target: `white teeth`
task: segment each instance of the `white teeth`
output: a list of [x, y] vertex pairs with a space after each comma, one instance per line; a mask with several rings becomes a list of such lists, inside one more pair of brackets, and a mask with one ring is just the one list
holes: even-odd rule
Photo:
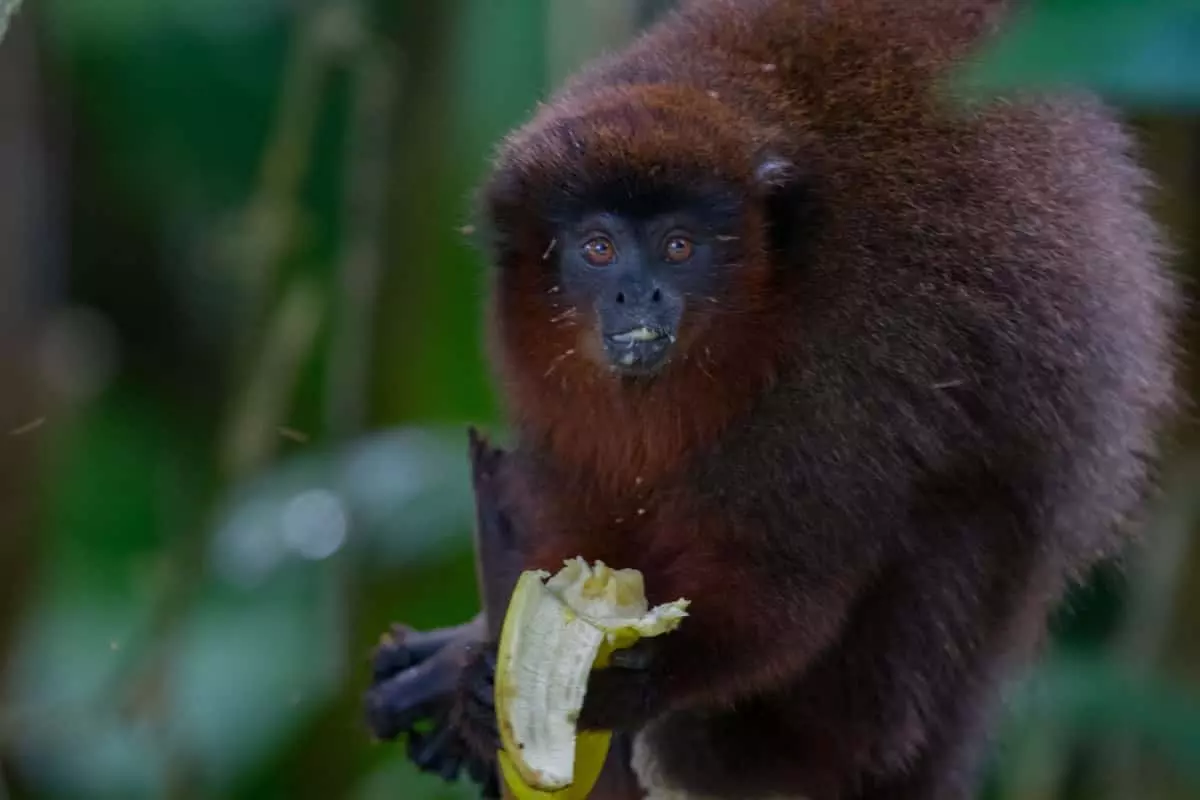
[[624, 344], [628, 343], [653, 341], [662, 338], [662, 334], [645, 326], [641, 326], [633, 329], [613, 336], [612, 339], [617, 342]]

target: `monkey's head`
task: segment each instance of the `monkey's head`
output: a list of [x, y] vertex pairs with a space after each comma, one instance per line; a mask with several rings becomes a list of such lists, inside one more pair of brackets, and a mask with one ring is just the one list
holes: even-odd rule
[[539, 383], [556, 392], [575, 384], [623, 386], [630, 391], [647, 391], [645, 386], [717, 368], [719, 360], [761, 335], [769, 306], [777, 301], [777, 251], [789, 245], [783, 228], [772, 225], [777, 207], [796, 187], [793, 165], [765, 131], [752, 129], [704, 90], [641, 86], [609, 89], [574, 103], [569, 96], [544, 111], [507, 141], [484, 193], [486, 221], [493, 235], [491, 256], [497, 271], [492, 313], [499, 330], [500, 358], [519, 381]]

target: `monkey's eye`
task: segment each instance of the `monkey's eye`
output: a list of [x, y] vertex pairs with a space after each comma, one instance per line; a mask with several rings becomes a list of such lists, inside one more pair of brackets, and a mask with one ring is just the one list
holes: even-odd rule
[[664, 257], [669, 261], [673, 263], [681, 263], [687, 260], [692, 256], [694, 249], [693, 242], [685, 236], [678, 234], [674, 234], [667, 238], [664, 244]]
[[612, 263], [616, 255], [616, 249], [611, 240], [604, 236], [598, 234], [586, 241], [582, 248], [583, 254], [588, 263], [596, 267], [606, 266]]

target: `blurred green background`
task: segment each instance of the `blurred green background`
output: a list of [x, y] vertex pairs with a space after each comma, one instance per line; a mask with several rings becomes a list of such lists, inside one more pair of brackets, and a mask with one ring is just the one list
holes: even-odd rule
[[[417, 775], [396, 746], [371, 744], [358, 718], [371, 646], [390, 620], [430, 626], [459, 622], [475, 611], [465, 424], [500, 429], [479, 342], [483, 266], [469, 242], [470, 194], [497, 139], [582, 60], [625, 41], [670, 3], [637, 0], [26, 0], [0, 51], [0, 798], [470, 798], [471, 791]], [[989, 798], [1197, 798], [1200, 787], [1200, 435], [1188, 420], [1173, 428], [1147, 546], [1132, 553], [1127, 571], [1106, 570], [1073, 597], [1055, 621], [1056, 645], [1033, 679], [1014, 689], [989, 779]], [[1162, 185], [1156, 209], [1173, 234], [1181, 275], [1200, 276], [1200, 6], [1193, 0], [1040, 0], [1006, 39], [963, 77], [983, 87], [1077, 80], [1105, 92], [1129, 112]], [[1200, 343], [1194, 318], [1181, 337]]]

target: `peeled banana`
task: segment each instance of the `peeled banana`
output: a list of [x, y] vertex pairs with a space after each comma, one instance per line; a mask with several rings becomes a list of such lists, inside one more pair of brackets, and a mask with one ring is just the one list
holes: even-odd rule
[[610, 732], [576, 732], [576, 722], [583, 703], [590, 671], [606, 665], [613, 650], [630, 646], [641, 637], [656, 636], [674, 630], [686, 615], [689, 600], [681, 599], [649, 609], [641, 573], [632, 569], [615, 570], [598, 561], [593, 566], [580, 557], [569, 561], [553, 578], [545, 571], [522, 572], [512, 595], [500, 638], [495, 679], [495, 696], [501, 743], [498, 759], [505, 782], [518, 800], [582, 800], [591, 791], [603, 766], [611, 736]]

